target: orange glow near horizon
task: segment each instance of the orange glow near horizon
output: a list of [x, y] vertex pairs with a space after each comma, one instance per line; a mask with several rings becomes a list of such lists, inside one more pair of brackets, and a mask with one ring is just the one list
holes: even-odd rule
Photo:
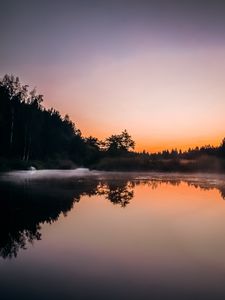
[[[175, 148], [184, 150], [193, 147], [207, 145], [219, 145], [225, 136], [225, 16], [225, 6], [214, 1], [207, 1], [203, 6], [193, 1], [163, 1], [163, 5], [158, 1], [108, 1], [103, 1], [104, 5], [95, 4], [95, 1], [77, 1], [70, 1], [71, 7], [61, 3], [53, 10], [50, 4], [47, 10], [37, 0], [34, 4], [39, 7], [43, 20], [42, 26], [36, 26], [35, 9], [22, 9], [22, 5], [10, 7], [9, 11], [15, 10], [9, 27], [7, 14], [2, 14], [7, 29], [2, 34], [2, 58], [0, 62], [0, 79], [5, 73], [19, 76], [22, 83], [37, 87], [37, 92], [44, 95], [44, 106], [56, 108], [62, 115], [68, 114], [84, 136], [95, 136], [100, 139], [119, 133], [126, 129], [135, 141], [137, 151], [145, 150], [151, 152]], [[23, 39], [17, 42], [23, 31]], [[28, 48], [26, 38], [30, 39]], [[19, 15], [17, 9], [21, 9]]]
[[206, 145], [218, 146], [225, 136], [225, 90], [224, 86], [225, 70], [225, 46], [191, 49], [182, 48], [169, 50], [153, 49], [149, 46], [150, 52], [140, 48], [136, 54], [132, 53], [117, 60], [103, 56], [92, 61], [92, 65], [87, 68], [82, 76], [72, 72], [68, 74], [64, 83], [60, 84], [60, 78], [55, 78], [53, 82], [44, 81], [43, 92], [48, 107], [53, 106], [63, 114], [68, 113], [84, 136], [95, 136], [101, 140], [113, 134], [120, 134], [125, 128], [136, 142], [136, 151], [147, 151], [152, 152], [175, 148], [183, 150]]
[[209, 145], [211, 146], [218, 147], [221, 143], [224, 137], [224, 135], [222, 135], [217, 138], [211, 139], [203, 138], [195, 139], [191, 138], [188, 140], [181, 140], [169, 142], [162, 141], [161, 143], [155, 144], [146, 143], [140, 143], [136, 145], [135, 150], [139, 152], [142, 152], [143, 150], [147, 151], [151, 153], [159, 152], [165, 150], [170, 150], [175, 149], [185, 151], [189, 149], [190, 148], [192, 149], [196, 147], [200, 147]]
[[[184, 151], [190, 148], [200, 147], [208, 145], [216, 147], [220, 145], [225, 135], [223, 128], [221, 128], [221, 131], [214, 135], [215, 134], [208, 135], [203, 132], [202, 136], [197, 132], [192, 132], [184, 133], [183, 137], [181, 135], [174, 138], [165, 136], [155, 136], [151, 134], [142, 135], [136, 130], [134, 135], [132, 131], [128, 130], [132, 137], [135, 141], [135, 151], [139, 152], [146, 151], [152, 153], [159, 152], [165, 150], [170, 150], [175, 149]], [[120, 128], [116, 128], [116, 130], [111, 126], [101, 126], [101, 122], [91, 124], [87, 126], [88, 122], [89, 121], [82, 117], [80, 123], [75, 123], [81, 130], [83, 136], [87, 137], [91, 135], [96, 137], [101, 140], [103, 140], [113, 134], [119, 134], [123, 130], [129, 127]], [[71, 117], [74, 121], [76, 118]]]

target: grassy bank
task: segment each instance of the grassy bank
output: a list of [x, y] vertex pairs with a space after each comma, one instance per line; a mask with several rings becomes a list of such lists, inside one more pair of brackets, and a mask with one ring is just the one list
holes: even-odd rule
[[200, 171], [205, 172], [225, 172], [225, 160], [213, 157], [203, 156], [198, 159], [192, 160], [173, 158], [175, 159], [154, 159], [138, 157], [128, 157], [110, 158], [106, 158], [102, 159], [99, 163], [92, 167], [99, 170], [114, 171], [149, 171], [172, 172], [196, 172]]
[[32, 167], [39, 170], [44, 169], [73, 169], [77, 167], [79, 167], [70, 160], [68, 160], [58, 159], [60, 160], [54, 159], [50, 159], [46, 161], [41, 161], [35, 160], [25, 161], [17, 159], [10, 159], [0, 158], [0, 172], [3, 172], [15, 170], [28, 170]]
[[71, 160], [61, 159], [51, 159], [44, 161], [30, 160], [32, 161], [26, 161], [15, 159], [6, 159], [0, 158], [0, 171], [23, 170], [28, 170], [32, 167], [39, 169], [74, 169], [78, 167], [86, 167], [92, 169], [106, 171], [148, 171], [171, 172], [214, 172], [225, 173], [225, 160], [221, 158], [212, 157], [208, 156], [203, 156], [197, 159], [181, 159], [177, 158], [171, 159], [152, 159], [148, 157], [134, 156], [121, 156], [119, 157], [105, 157], [99, 160], [97, 163], [89, 165], [78, 165], [74, 164]]

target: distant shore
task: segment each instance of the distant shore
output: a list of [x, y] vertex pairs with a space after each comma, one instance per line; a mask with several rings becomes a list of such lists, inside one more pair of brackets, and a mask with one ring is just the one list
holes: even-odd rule
[[220, 158], [210, 157], [205, 156], [198, 159], [189, 159], [191, 160], [183, 159], [152, 159], [140, 160], [139, 158], [123, 157], [119, 157], [103, 159], [98, 162], [98, 163], [90, 165], [78, 165], [74, 164], [71, 160], [58, 160], [38, 161], [36, 160], [26, 161], [15, 159], [6, 159], [0, 158], [0, 172], [22, 170], [40, 170], [49, 169], [70, 170], [78, 168], [83, 167], [87, 168], [91, 170], [108, 171], [120, 171], [141, 172], [145, 171], [162, 172], [181, 172], [185, 173], [194, 172], [225, 173], [225, 160]]

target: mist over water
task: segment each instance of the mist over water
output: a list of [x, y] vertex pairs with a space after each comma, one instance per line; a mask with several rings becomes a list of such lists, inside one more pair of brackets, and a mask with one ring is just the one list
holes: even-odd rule
[[225, 180], [225, 175], [218, 173], [187, 173], [189, 174], [172, 172], [168, 173], [152, 172], [116, 172], [109, 172], [93, 170], [89, 170], [88, 168], [76, 168], [78, 169], [66, 170], [60, 170], [56, 169], [42, 170], [15, 171], [5, 172], [0, 174], [0, 180], [3, 181], [14, 182], [26, 180], [28, 179], [32, 181], [32, 180], [59, 179], [71, 179], [82, 178], [84, 179], [89, 177], [114, 179], [125, 178], [136, 180], [175, 180], [182, 180], [194, 182], [203, 182], [210, 185], [219, 183], [223, 183]]
[[79, 177], [92, 176], [96, 174], [95, 172], [90, 172], [89, 169], [85, 168], [77, 168], [79, 169], [69, 170], [39, 170], [19, 171], [13, 171], [4, 173], [1, 175], [1, 179], [5, 181], [18, 182], [25, 180], [36, 180], [55, 179], [63, 179], [61, 178], [67, 179], [75, 177]]
[[126, 173], [90, 171], [86, 168], [68, 171], [54, 170], [12, 172], [1, 174], [0, 181], [1, 200], [0, 205], [0, 292], [4, 299], [147, 299], [189, 299], [193, 298], [204, 299], [224, 299], [225, 295], [224, 281], [225, 267], [225, 244], [224, 240], [225, 228], [225, 175], [203, 174]]

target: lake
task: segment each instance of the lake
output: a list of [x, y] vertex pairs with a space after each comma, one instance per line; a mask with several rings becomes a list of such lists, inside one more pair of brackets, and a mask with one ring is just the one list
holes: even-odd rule
[[0, 177], [0, 299], [138, 299], [225, 299], [225, 175], [203, 174], [124, 173], [106, 173], [81, 169], [72, 171], [27, 171], [4, 173]]

